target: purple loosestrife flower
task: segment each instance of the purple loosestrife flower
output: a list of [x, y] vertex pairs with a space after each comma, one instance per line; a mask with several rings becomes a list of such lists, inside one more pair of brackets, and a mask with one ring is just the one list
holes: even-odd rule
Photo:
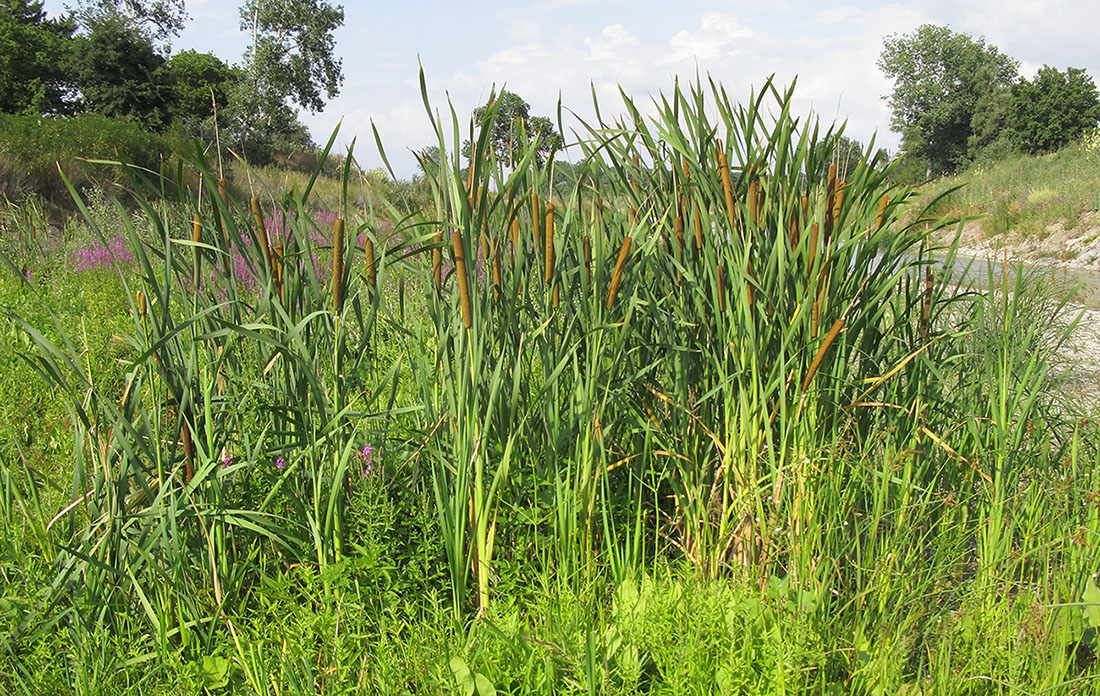
[[364, 464], [364, 470], [362, 474], [363, 478], [368, 478], [374, 475], [373, 449], [370, 443], [364, 445], [359, 454]]
[[227, 453], [223, 453], [222, 462], [223, 466], [228, 467], [232, 463], [233, 457], [232, 455]]
[[277, 469], [284, 469], [286, 465], [285, 458], [281, 455], [277, 457], [275, 464]]

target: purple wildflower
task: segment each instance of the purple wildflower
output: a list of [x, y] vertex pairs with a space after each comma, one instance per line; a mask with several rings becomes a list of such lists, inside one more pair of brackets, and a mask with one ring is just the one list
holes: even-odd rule
[[285, 468], [286, 464], [284, 457], [281, 455], [277, 457], [275, 464], [277, 469], [281, 469]]
[[374, 472], [373, 449], [370, 443], [366, 443], [359, 454], [364, 464], [364, 470], [362, 475], [365, 479], [373, 476]]
[[228, 467], [232, 463], [233, 457], [232, 455], [227, 453], [223, 453], [222, 462], [223, 466]]

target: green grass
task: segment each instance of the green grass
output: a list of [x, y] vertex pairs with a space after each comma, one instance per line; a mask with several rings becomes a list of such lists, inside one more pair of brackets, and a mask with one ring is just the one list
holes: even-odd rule
[[[841, 182], [827, 156], [837, 135], [789, 115], [790, 94], [771, 85], [740, 106], [710, 83], [661, 95], [650, 120], [627, 97], [621, 119], [590, 123], [579, 141], [578, 185], [548, 208], [542, 197], [549, 175], [530, 145], [509, 168], [494, 158], [477, 123], [464, 130], [426, 104], [442, 154], [425, 181], [425, 205], [412, 211], [383, 187], [353, 179], [350, 157], [339, 179], [235, 170], [229, 197], [220, 197], [214, 163], [190, 163], [204, 189], [160, 192], [138, 172], [123, 170], [137, 207], [129, 211], [94, 198], [57, 248], [39, 246], [34, 211], [8, 211], [1, 286], [8, 436], [0, 453], [0, 686], [5, 693], [730, 693], [1076, 693], [1096, 689], [1100, 440], [1092, 413], [1065, 392], [1051, 365], [1068, 332], [1063, 301], [1022, 272], [967, 290], [931, 265], [936, 222], [907, 189], [891, 186], [883, 161], [863, 161]], [[66, 269], [72, 249], [118, 239], [134, 260], [108, 269]], [[248, 195], [279, 212], [263, 223], [271, 256], [264, 249]], [[466, 139], [476, 144], [472, 163], [457, 155]]]
[[987, 235], [994, 236], [1012, 232], [1028, 236], [1046, 237], [1051, 226], [1060, 225], [1067, 229], [1076, 229], [1088, 213], [1094, 216], [1100, 209], [1100, 154], [1094, 142], [1086, 141], [1047, 155], [1032, 156], [1018, 155], [990, 164], [975, 165], [959, 175], [946, 177], [923, 187], [922, 195], [929, 200], [954, 187], [962, 187], [938, 201], [934, 211], [945, 215], [982, 217], [982, 227]]

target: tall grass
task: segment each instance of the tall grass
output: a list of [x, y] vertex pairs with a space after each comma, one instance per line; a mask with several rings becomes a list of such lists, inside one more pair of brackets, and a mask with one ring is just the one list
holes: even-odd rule
[[[933, 264], [931, 232], [951, 223], [914, 207], [911, 191], [889, 185], [889, 166], [868, 148], [845, 181], [829, 157], [840, 131], [791, 114], [791, 93], [768, 82], [744, 104], [733, 104], [718, 83], [675, 87], [645, 110], [624, 95], [622, 116], [582, 124], [577, 183], [566, 197], [541, 200], [554, 172], [534, 141], [503, 161], [488, 146], [495, 94], [483, 122], [460, 128], [458, 115], [436, 116], [421, 83], [440, 158], [423, 164], [432, 205], [416, 212], [355, 187], [348, 153], [335, 218], [319, 223], [310, 198], [319, 169], [299, 190], [258, 190], [247, 206], [221, 194], [216, 175], [196, 157], [201, 196], [179, 187], [177, 209], [156, 205], [141, 171], [125, 167], [150, 236], [120, 210], [137, 271], [119, 273], [131, 349], [121, 386], [90, 370], [67, 326], [56, 340], [10, 311], [32, 349], [26, 356], [71, 412], [76, 450], [69, 498], [58, 512], [43, 508], [35, 484], [11, 461], [0, 470], [0, 514], [26, 516], [27, 528], [8, 544], [34, 545], [54, 572], [47, 599], [18, 626], [17, 642], [65, 625], [117, 632], [136, 620], [157, 655], [228, 640], [243, 688], [262, 693], [273, 678], [297, 690], [322, 682], [321, 660], [267, 659], [250, 641], [258, 587], [315, 568], [318, 581], [302, 580], [319, 607], [367, 601], [349, 564], [384, 568], [368, 517], [404, 495], [430, 500], [445, 579], [424, 592], [446, 594], [432, 618], [478, 616], [526, 666], [522, 680], [594, 692], [620, 678], [635, 686], [653, 668], [675, 683], [676, 663], [642, 656], [647, 603], [661, 604], [646, 585], [670, 563], [686, 568], [699, 588], [737, 587], [721, 616], [747, 634], [796, 626], [808, 647], [820, 632], [843, 644], [790, 665], [777, 657], [775, 675], [792, 689], [889, 692], [930, 679], [944, 685], [983, 656], [959, 657], [953, 639], [976, 651], [982, 632], [937, 623], [996, 621], [1007, 597], [1039, 612], [1037, 659], [990, 667], [1005, 683], [1054, 688], [1088, 674], [1070, 654], [1092, 649], [1093, 544], [1100, 522], [1080, 497], [1095, 484], [1095, 433], [1060, 396], [1051, 358], [1071, 327], [1020, 272], [968, 290], [952, 275], [953, 251]], [[583, 665], [541, 668], [517, 618], [500, 630], [526, 578], [539, 578], [549, 596], [580, 598], [569, 627], [596, 617], [608, 630], [564, 631]], [[753, 655], [713, 650], [736, 661], [707, 679], [732, 692], [756, 669]], [[480, 691], [488, 678], [461, 658], [443, 672]], [[601, 587], [616, 595], [610, 608], [593, 598]], [[752, 650], [782, 652], [766, 640]], [[385, 624], [393, 607], [370, 615]]]

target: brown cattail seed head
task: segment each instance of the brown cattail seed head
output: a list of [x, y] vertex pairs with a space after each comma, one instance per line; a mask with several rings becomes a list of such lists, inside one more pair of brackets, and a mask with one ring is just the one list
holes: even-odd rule
[[338, 315], [341, 311], [343, 302], [344, 248], [344, 222], [343, 218], [336, 218], [333, 245], [333, 258], [332, 277], [333, 287], [332, 291], [333, 297], [333, 309]]
[[623, 270], [629, 257], [632, 240], [628, 234], [624, 240], [613, 272], [606, 303], [606, 308], [609, 312], [614, 304], [622, 277]]
[[554, 207], [552, 203], [546, 204], [545, 223], [545, 281], [549, 285], [553, 274], [555, 258], [554, 241], [555, 222]]
[[452, 235], [453, 250], [455, 263], [455, 273], [458, 285], [463, 322], [466, 329], [470, 329], [472, 324], [472, 312], [466, 270], [466, 261], [461, 232], [456, 228]]

